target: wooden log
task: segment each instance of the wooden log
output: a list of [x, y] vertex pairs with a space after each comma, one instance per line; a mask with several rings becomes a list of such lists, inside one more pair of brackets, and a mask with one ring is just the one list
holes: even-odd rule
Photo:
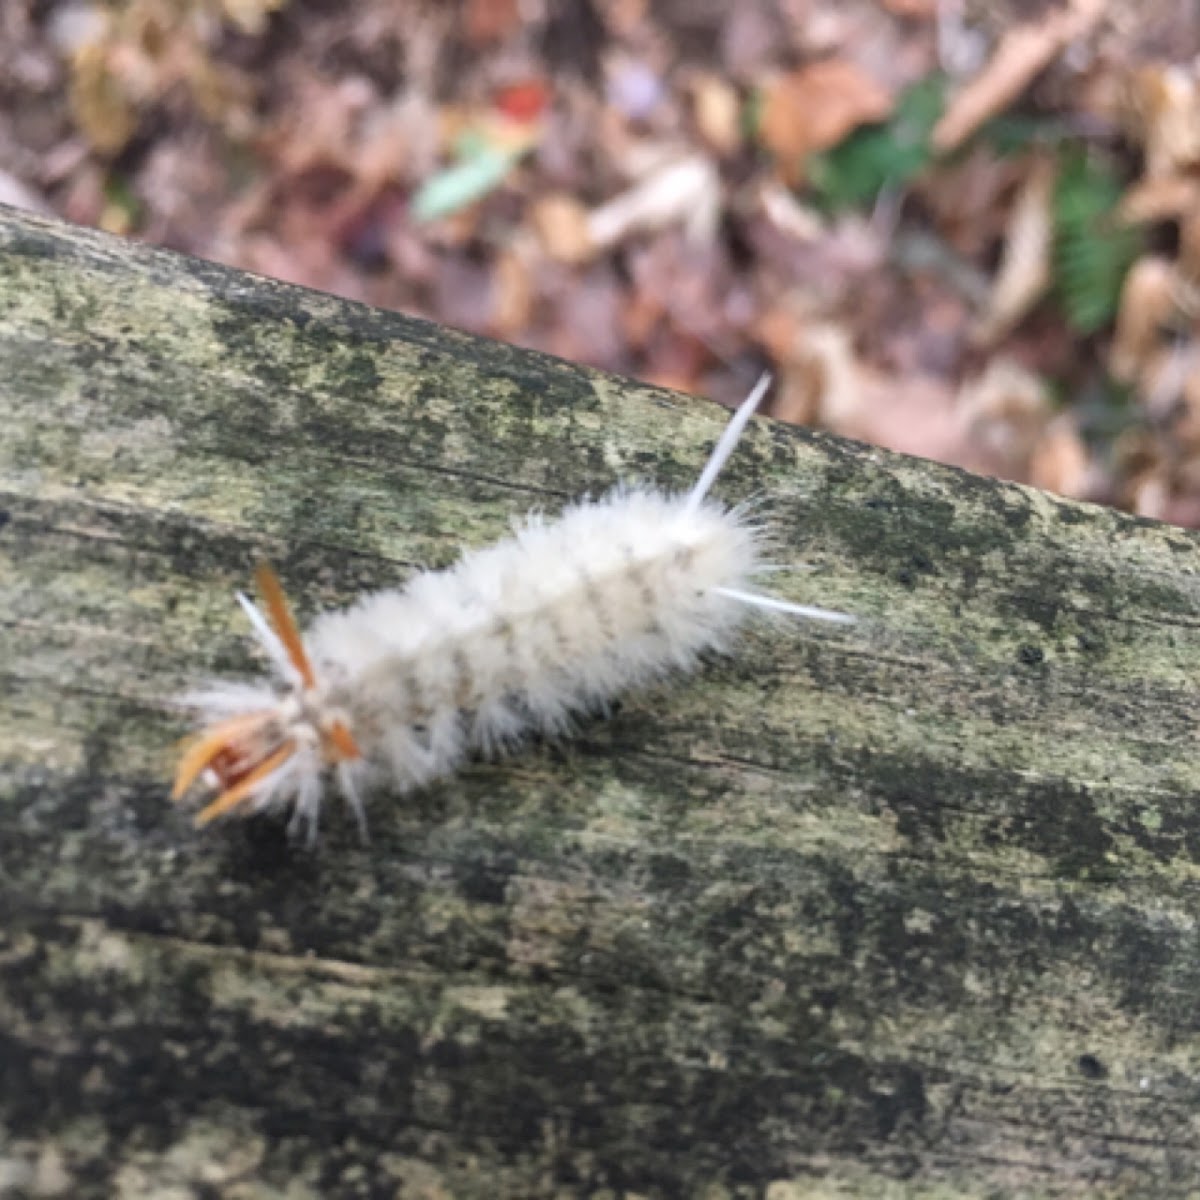
[[1165, 1196], [1194, 1194], [1200, 1174], [1200, 822], [1196, 715], [1200, 606], [1196, 535], [810, 432], [757, 422], [718, 487], [731, 501], [757, 496], [785, 544], [780, 593], [861, 615], [853, 628], [785, 624], [760, 631], [694, 678], [630, 697], [613, 719], [585, 721], [578, 738], [471, 769], [415, 797], [373, 796], [369, 848], [336, 809], [312, 852], [264, 818], [196, 831], [165, 794], [175, 741], [185, 729], [169, 698], [209, 674], [249, 675], [257, 661], [231, 594], [268, 557], [305, 615], [501, 536], [514, 516], [637, 476], [686, 487], [724, 420], [718, 409], [533, 354], [54, 222], [0, 212], [0, 1099], [0, 1194], [78, 1197], [728, 1197]]

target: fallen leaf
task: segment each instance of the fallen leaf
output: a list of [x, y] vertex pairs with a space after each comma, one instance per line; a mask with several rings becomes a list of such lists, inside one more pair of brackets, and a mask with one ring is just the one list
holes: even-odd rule
[[706, 156], [693, 156], [663, 167], [648, 178], [590, 213], [587, 219], [587, 236], [593, 246], [603, 248], [615, 245], [631, 234], [682, 225], [694, 241], [708, 241], [715, 235], [721, 204], [720, 179], [712, 162]]
[[759, 199], [764, 213], [774, 228], [799, 242], [814, 242], [828, 232], [819, 213], [799, 202], [793, 192], [775, 180], [764, 180], [759, 190]]
[[644, 349], [666, 316], [666, 306], [660, 295], [634, 286], [620, 310], [620, 321], [621, 331], [630, 346], [638, 350]]
[[1036, 442], [1030, 458], [1029, 481], [1035, 486], [1066, 497], [1081, 499], [1089, 494], [1093, 472], [1091, 461], [1072, 415], [1063, 414], [1052, 421]]
[[1137, 516], [1154, 520], [1165, 520], [1170, 506], [1171, 488], [1166, 477], [1157, 473], [1149, 473], [1134, 482], [1132, 502], [1131, 506], [1133, 513]]
[[743, 128], [741, 99], [735, 88], [726, 80], [716, 75], [706, 73], [698, 76], [693, 80], [691, 89], [693, 110], [697, 127], [704, 140], [722, 157], [732, 157], [741, 147]]
[[513, 340], [530, 322], [535, 300], [534, 289], [527, 257], [517, 245], [501, 252], [495, 263], [492, 282], [492, 316], [488, 334], [503, 340]]
[[759, 123], [759, 136], [787, 180], [794, 184], [802, 177], [805, 157], [810, 153], [831, 148], [860, 126], [885, 120], [893, 111], [894, 99], [890, 93], [853, 63], [839, 59], [827, 59], [781, 76], [768, 84], [764, 92]]
[[1200, 80], [1194, 67], [1157, 64], [1138, 68], [1129, 81], [1129, 115], [1133, 133], [1144, 145], [1146, 175], [1151, 178], [1169, 175], [1196, 165], [1200, 160]]
[[1001, 262], [984, 310], [972, 331], [972, 338], [978, 345], [993, 345], [1025, 316], [1049, 286], [1052, 274], [1053, 214], [1052, 210], [1057, 171], [1055, 161], [1046, 155], [1035, 160], [1016, 199], [1006, 232]]
[[1162, 442], [1148, 429], [1136, 427], [1127, 430], [1115, 439], [1112, 451], [1118, 485], [1118, 499], [1123, 509], [1137, 511], [1142, 510], [1143, 515], [1158, 516], [1164, 513], [1172, 490], [1168, 481], [1171, 468], [1164, 453]]
[[1153, 352], [1162, 343], [1164, 327], [1176, 309], [1178, 278], [1175, 266], [1170, 260], [1160, 256], [1148, 255], [1136, 261], [1128, 273], [1121, 290], [1114, 338], [1109, 357], [1109, 369], [1114, 379], [1122, 383], [1133, 383], [1143, 371]]
[[942, 154], [958, 147], [987, 121], [1007, 109], [1040, 73], [1054, 61], [1071, 42], [1087, 34], [1103, 15], [1106, 0], [1075, 0], [1066, 10], [1055, 11], [1037, 20], [1013, 27], [1003, 35], [991, 58], [978, 74], [956, 94], [932, 133], [932, 145]]
[[841, 431], [853, 428], [862, 411], [863, 398], [859, 378], [859, 370], [850, 333], [843, 327], [834, 322], [811, 324], [804, 332], [793, 354], [794, 365], [788, 373], [794, 377], [798, 367], [807, 373], [809, 387], [815, 406], [815, 416], [820, 425], [830, 430]]
[[597, 250], [589, 232], [587, 210], [577, 199], [564, 193], [552, 193], [536, 200], [531, 211], [532, 224], [548, 254], [560, 262], [574, 264], [586, 261]]
[[956, 406], [957, 422], [964, 438], [991, 472], [1009, 478], [1023, 478], [1027, 475], [1029, 459], [1050, 419], [1051, 413], [1050, 397], [1044, 381], [1010, 356], [998, 356], [989, 361], [980, 375], [964, 382], [959, 391]]
[[779, 303], [768, 308], [760, 314], [753, 328], [753, 335], [771, 361], [783, 365], [802, 355], [802, 338], [807, 321], [805, 316], [794, 303]]
[[1128, 224], [1139, 224], [1178, 219], [1193, 209], [1200, 208], [1200, 179], [1186, 174], [1161, 174], [1144, 178], [1127, 190], [1117, 211], [1118, 218]]

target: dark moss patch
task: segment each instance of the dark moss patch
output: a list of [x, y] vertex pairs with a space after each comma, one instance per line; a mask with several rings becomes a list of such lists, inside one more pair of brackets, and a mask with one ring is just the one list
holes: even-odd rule
[[943, 763], [870, 754], [868, 767], [861, 757], [851, 766], [844, 759], [832, 758], [829, 765], [836, 775], [858, 780], [871, 779], [869, 793], [896, 814], [897, 829], [916, 844], [949, 845], [966, 833], [981, 844], [1019, 847], [1047, 859], [1059, 877], [1096, 880], [1111, 878], [1119, 871], [1116, 834], [1123, 834], [1151, 853], [1166, 851], [1169, 860], [1179, 848], [1137, 827], [1114, 827], [1100, 818], [1092, 792], [1066, 780], [1031, 780], [1015, 771], [1001, 769], [985, 772], [949, 768]]

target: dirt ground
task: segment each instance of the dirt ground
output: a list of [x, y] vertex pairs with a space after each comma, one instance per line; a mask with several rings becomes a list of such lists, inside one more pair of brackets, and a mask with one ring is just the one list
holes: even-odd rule
[[5, 0], [0, 7], [0, 200], [733, 403], [766, 365], [777, 371], [776, 416], [1188, 525], [1200, 525], [1200, 22], [1194, 1], [772, 0], [358, 0]]

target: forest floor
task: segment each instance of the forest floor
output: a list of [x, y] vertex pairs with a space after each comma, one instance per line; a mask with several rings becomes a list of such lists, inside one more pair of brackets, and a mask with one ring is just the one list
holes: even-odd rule
[[1194, 0], [738, 0], [357, 0], [6, 0], [0, 8], [0, 200], [733, 403], [766, 365], [778, 372], [775, 416], [1190, 526], [1200, 526], [1200, 24]]

